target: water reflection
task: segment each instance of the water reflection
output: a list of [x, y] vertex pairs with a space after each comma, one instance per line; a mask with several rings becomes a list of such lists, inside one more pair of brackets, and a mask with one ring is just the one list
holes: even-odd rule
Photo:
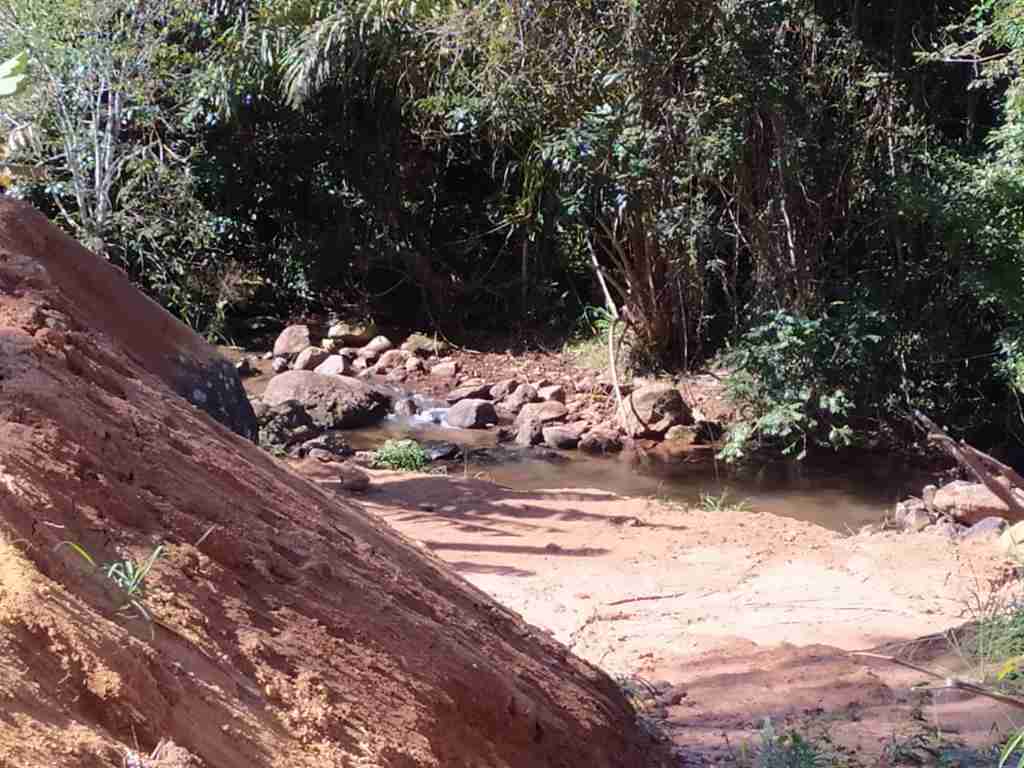
[[[647, 460], [632, 453], [611, 457], [595, 457], [573, 451], [560, 452], [557, 463], [540, 455], [515, 454], [517, 461], [483, 462], [473, 459], [452, 465], [450, 471], [480, 474], [504, 486], [520, 490], [571, 488], [593, 488], [628, 496], [643, 497], [656, 496], [689, 504], [700, 504], [702, 495], [719, 496], [725, 492], [731, 502], [745, 500], [751, 509], [816, 523], [841, 532], [855, 532], [864, 524], [880, 521], [899, 499], [906, 496], [917, 481], [893, 461], [876, 461], [855, 465], [820, 467], [788, 462], [773, 463], [739, 473], [725, 465], [711, 460], [699, 463], [671, 464]], [[427, 418], [410, 420], [392, 417], [377, 427], [346, 432], [346, 437], [356, 450], [372, 450], [388, 439], [412, 438], [418, 440], [452, 442], [466, 449], [493, 448], [496, 440], [494, 431], [452, 429]]]

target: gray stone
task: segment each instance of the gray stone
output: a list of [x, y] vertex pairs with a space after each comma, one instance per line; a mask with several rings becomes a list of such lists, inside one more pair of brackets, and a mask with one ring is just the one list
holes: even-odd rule
[[698, 429], [694, 426], [674, 425], [667, 430], [664, 436], [665, 442], [671, 442], [688, 446], [696, 444], [698, 439]]
[[960, 523], [970, 526], [988, 517], [1001, 517], [1017, 523], [1006, 504], [982, 484], [963, 481], [954, 481], [938, 489], [934, 495], [933, 506], [937, 513], [949, 516]]
[[394, 407], [394, 413], [401, 417], [409, 418], [416, 415], [419, 411], [419, 408], [416, 402], [411, 398], [404, 398], [398, 401], [397, 401]]
[[962, 534], [962, 539], [967, 540], [989, 538], [994, 538], [1000, 536], [1007, 527], [1007, 522], [1003, 517], [986, 517], [970, 527]]
[[368, 475], [360, 469], [352, 462], [346, 462], [339, 465], [338, 472], [337, 481], [341, 488], [348, 491], [357, 492], [363, 492], [369, 489], [370, 483], [370, 479]]
[[270, 408], [258, 398], [253, 398], [251, 401], [251, 405], [254, 415], [258, 422], [267, 411]]
[[480, 399], [464, 399], [457, 403], [448, 410], [447, 417], [448, 424], [453, 427], [469, 429], [481, 428], [491, 424], [496, 424], [498, 420], [493, 403], [489, 401]]
[[294, 399], [286, 399], [270, 403], [264, 402], [261, 408], [258, 433], [260, 446], [274, 450], [286, 450], [294, 445], [308, 441], [319, 435], [322, 429], [316, 425], [310, 415], [299, 401]]
[[382, 353], [377, 363], [378, 370], [385, 371], [394, 368], [402, 367], [405, 363], [406, 355], [403, 351], [392, 349]]
[[515, 388], [513, 392], [501, 401], [501, 407], [508, 412], [515, 414], [519, 412], [525, 405], [536, 402], [538, 398], [537, 393], [535, 388], [528, 384], [522, 384]]
[[428, 441], [421, 444], [429, 461], [434, 461], [455, 460], [461, 458], [461, 450], [459, 446], [450, 442], [442, 442]]
[[564, 420], [568, 414], [568, 410], [564, 404], [553, 401], [547, 402], [533, 403], [523, 406], [519, 413], [516, 420], [517, 424], [531, 420], [535, 420], [543, 424]]
[[453, 404], [466, 399], [480, 399], [491, 400], [490, 387], [486, 384], [475, 385], [471, 384], [459, 387], [451, 392], [446, 398], [448, 403]]
[[928, 484], [922, 490], [922, 500], [930, 512], [937, 513], [934, 503], [936, 494], [938, 489], [936, 485]]
[[622, 409], [623, 422], [626, 426], [628, 434], [634, 437], [661, 438], [671, 426], [692, 423], [692, 414], [678, 390], [672, 384], [652, 384], [637, 389], [624, 401]]
[[299, 446], [298, 453], [300, 458], [306, 455], [311, 455], [314, 450], [329, 454], [334, 459], [352, 456], [354, 451], [344, 438], [336, 432], [330, 432], [304, 442]]
[[411, 334], [401, 346], [404, 351], [423, 357], [438, 356], [447, 353], [450, 348], [446, 341], [436, 338], [432, 338], [423, 334]]
[[350, 361], [346, 358], [340, 355], [330, 355], [315, 368], [315, 372], [322, 375], [341, 376], [345, 376], [352, 372], [352, 367]]
[[622, 450], [622, 441], [617, 433], [609, 429], [599, 427], [592, 430], [583, 435], [577, 447], [582, 451], [593, 454], [605, 454], [616, 453]]
[[284, 329], [275, 341], [273, 349], [273, 357], [284, 357], [291, 360], [305, 349], [311, 346], [310, 328], [306, 325], [293, 325]]
[[292, 366], [296, 370], [314, 370], [329, 357], [329, 353], [321, 348], [310, 346], [298, 354]]
[[286, 371], [289, 367], [288, 358], [281, 356], [273, 358], [271, 367], [274, 373], [280, 373]]
[[559, 385], [548, 385], [550, 386], [537, 387], [537, 393], [539, 398], [544, 401], [553, 401], [565, 404], [566, 398], [565, 391], [563, 387]]
[[458, 374], [459, 368], [458, 363], [453, 361], [443, 362], [437, 364], [430, 369], [430, 374], [436, 377], [453, 378]]
[[571, 425], [554, 425], [543, 427], [542, 432], [544, 443], [552, 448], [561, 449], [572, 449], [576, 448], [581, 438], [582, 430], [575, 426]]
[[360, 356], [368, 357], [372, 354], [376, 357], [392, 349], [394, 345], [386, 336], [378, 335], [371, 339], [360, 351]]
[[490, 388], [490, 395], [493, 400], [498, 401], [503, 399], [513, 392], [518, 385], [517, 379], [509, 378], [498, 382]]
[[543, 425], [538, 419], [526, 419], [517, 422], [517, 430], [515, 438], [516, 444], [527, 447], [539, 444], [543, 441]]
[[269, 407], [288, 400], [298, 401], [309, 414], [314, 424], [323, 429], [344, 429], [371, 425], [377, 422], [386, 415], [389, 403], [388, 397], [379, 390], [350, 377], [329, 376], [309, 371], [287, 371], [271, 379], [263, 395], [263, 400]]
[[328, 331], [328, 338], [335, 339], [341, 346], [361, 346], [371, 341], [376, 334], [376, 327], [373, 323], [363, 324], [358, 323], [338, 322], [331, 326]]
[[922, 514], [931, 521], [931, 515], [925, 506], [922, 500], [915, 497], [911, 497], [896, 504], [892, 520], [898, 527], [906, 529], [913, 529], [915, 524], [920, 520]]

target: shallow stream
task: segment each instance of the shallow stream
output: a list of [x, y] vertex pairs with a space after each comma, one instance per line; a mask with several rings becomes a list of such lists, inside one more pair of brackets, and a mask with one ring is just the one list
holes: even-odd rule
[[[863, 525], [880, 521], [899, 499], [919, 492], [924, 482], [919, 474], [893, 459], [878, 457], [855, 464], [820, 466], [781, 461], [738, 472], [721, 463], [668, 464], [646, 460], [632, 452], [602, 458], [575, 451], [550, 451], [496, 450], [495, 431], [450, 429], [443, 422], [445, 404], [416, 396], [421, 413], [411, 419], [392, 416], [376, 427], [345, 431], [344, 436], [355, 450], [373, 450], [389, 439], [407, 438], [452, 443], [470, 451], [469, 462], [447, 462], [448, 473], [482, 477], [507, 487], [520, 490], [592, 488], [627, 496], [654, 497], [686, 504], [701, 504], [705, 496], [731, 504], [744, 503], [751, 509], [811, 522], [842, 532], [855, 532]], [[272, 373], [261, 364], [260, 374], [244, 381], [251, 397], [261, 393]], [[225, 349], [233, 360], [238, 358], [238, 351]], [[473, 449], [490, 449], [474, 456]]]
[[[647, 460], [631, 452], [603, 458], [573, 451], [498, 449], [494, 430], [462, 430], [435, 423], [422, 414], [411, 419], [392, 416], [376, 427], [345, 431], [345, 437], [355, 450], [373, 450], [389, 439], [411, 438], [421, 442], [432, 441], [454, 443], [470, 455], [468, 461], [447, 462], [449, 474], [481, 477], [517, 490], [592, 488], [627, 496], [652, 497], [689, 504], [714, 503], [723, 498], [729, 504], [743, 503], [751, 509], [811, 522], [842, 532], [856, 532], [862, 525], [880, 521], [898, 500], [914, 491], [913, 474], [894, 460], [875, 460], [858, 465], [819, 467], [782, 461], [738, 472], [721, 463], [669, 464]], [[496, 449], [478, 453], [472, 449]], [[443, 420], [442, 412], [433, 414]]]

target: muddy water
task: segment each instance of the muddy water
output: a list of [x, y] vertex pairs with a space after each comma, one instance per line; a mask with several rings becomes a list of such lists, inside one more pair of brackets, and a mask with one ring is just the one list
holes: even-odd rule
[[[634, 453], [610, 457], [595, 457], [573, 451], [564, 451], [554, 461], [539, 454], [503, 453], [500, 461], [474, 461], [448, 464], [449, 473], [483, 477], [513, 489], [594, 488], [626, 496], [663, 498], [685, 504], [701, 503], [701, 496], [725, 496], [728, 503], [744, 502], [752, 509], [811, 522], [842, 532], [856, 531], [864, 524], [880, 521], [898, 500], [919, 491], [924, 482], [895, 462], [880, 460], [855, 465], [822, 467], [784, 463], [762, 466], [739, 474], [722, 464], [669, 465], [640, 460]], [[375, 428], [345, 431], [345, 437], [355, 450], [373, 450], [387, 439], [407, 438], [451, 442], [468, 449], [496, 447], [494, 431], [453, 429], [421, 419], [403, 420], [392, 417]], [[258, 375], [243, 381], [250, 396], [259, 396], [272, 374], [268, 360], [258, 362]], [[422, 411], [444, 405], [417, 397]], [[230, 359], [238, 359], [241, 351], [222, 347]]]
[[[842, 532], [856, 532], [861, 525], [879, 521], [911, 489], [903, 468], [875, 461], [872, 465], [822, 468], [780, 463], [738, 473], [721, 464], [668, 465], [645, 462], [630, 454], [608, 457], [594, 457], [574, 451], [516, 453], [513, 460], [459, 463], [448, 464], [449, 474], [480, 476], [513, 489], [530, 490], [568, 488], [593, 488], [633, 497], [657, 497], [685, 504], [701, 503], [701, 496], [725, 496], [729, 503], [743, 502], [752, 509], [811, 522]], [[408, 438], [450, 442], [465, 448], [494, 448], [496, 435], [491, 431], [462, 430], [392, 418], [377, 427], [345, 432], [346, 438], [356, 450], [372, 450], [388, 439]]]

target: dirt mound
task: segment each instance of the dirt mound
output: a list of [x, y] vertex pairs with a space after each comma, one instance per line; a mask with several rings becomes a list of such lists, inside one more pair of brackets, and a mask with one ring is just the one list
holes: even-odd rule
[[[0, 766], [121, 766], [128, 748], [145, 753], [167, 738], [176, 745], [159, 764], [205, 766], [640, 766], [657, 764], [621, 693], [608, 678], [462, 580], [433, 558], [344, 498], [330, 496], [202, 413], [171, 390], [181, 374], [166, 351], [204, 348], [149, 301], [141, 299], [111, 271], [18, 204], [0, 200], [0, 700]], [[124, 607], [125, 595], [65, 542], [73, 542], [102, 564], [130, 557], [141, 562], [161, 543], [166, 549], [148, 578], [143, 607], [152, 620]]]

